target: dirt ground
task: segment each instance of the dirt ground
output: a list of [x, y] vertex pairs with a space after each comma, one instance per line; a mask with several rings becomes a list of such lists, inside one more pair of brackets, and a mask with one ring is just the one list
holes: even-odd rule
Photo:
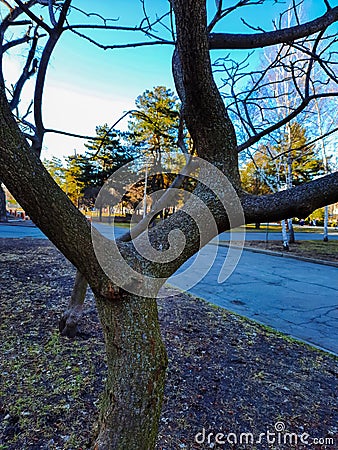
[[[163, 335], [169, 355], [169, 365], [157, 449], [167, 450], [186, 449], [316, 449], [338, 449], [338, 359], [201, 300], [168, 288], [166, 298], [159, 300], [159, 313]], [[0, 375], [0, 450], [88, 449], [99, 407], [99, 401], [106, 372], [103, 341], [92, 294], [88, 293], [80, 332], [73, 341], [58, 335], [58, 320], [65, 307], [71, 291], [74, 274], [74, 269], [48, 241], [27, 239], [0, 239], [0, 308], [1, 312], [0, 335], [1, 342]]]

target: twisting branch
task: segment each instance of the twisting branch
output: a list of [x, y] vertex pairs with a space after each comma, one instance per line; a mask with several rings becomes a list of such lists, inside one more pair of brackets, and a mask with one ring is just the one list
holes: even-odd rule
[[57, 24], [53, 29], [50, 29], [49, 38], [43, 50], [37, 75], [36, 85], [34, 95], [34, 118], [36, 130], [35, 137], [31, 148], [38, 154], [41, 154], [42, 145], [45, 131], [42, 116], [42, 100], [44, 88], [47, 69], [53, 51], [63, 31], [63, 26], [72, 0], [66, 0], [63, 4]]
[[312, 100], [322, 98], [329, 98], [333, 96], [338, 96], [338, 92], [336, 93], [324, 93], [316, 95], [312, 95], [308, 97], [296, 108], [287, 116], [282, 119], [264, 130], [251, 137], [244, 143], [238, 146], [238, 152], [242, 152], [243, 150], [248, 148], [255, 144], [265, 136], [280, 128], [298, 116], [309, 104]]
[[91, 12], [89, 13], [73, 5], [72, 4], [71, 9], [76, 11], [82, 14], [88, 18], [95, 17], [99, 18], [104, 24], [104, 26], [106, 26], [108, 22], [114, 22], [119, 20], [119, 18], [110, 18], [108, 19], [97, 13]]
[[11, 110], [17, 108], [21, 95], [23, 87], [27, 80], [33, 76], [37, 72], [38, 61], [35, 57], [35, 54], [39, 37], [37, 32], [38, 28], [36, 26], [34, 33], [32, 44], [29, 52], [27, 58], [26, 62], [21, 75], [18, 81], [15, 86], [12, 99], [10, 105]]
[[322, 16], [312, 21], [292, 27], [264, 33], [246, 34], [212, 33], [209, 36], [209, 43], [210, 49], [248, 49], [261, 48], [293, 41], [307, 37], [316, 33], [330, 26], [338, 20], [338, 6], [329, 10]]

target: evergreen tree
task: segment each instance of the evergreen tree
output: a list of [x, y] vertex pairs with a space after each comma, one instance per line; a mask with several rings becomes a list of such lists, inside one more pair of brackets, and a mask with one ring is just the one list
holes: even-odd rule
[[[298, 185], [311, 180], [317, 176], [323, 174], [323, 164], [321, 158], [316, 154], [315, 147], [306, 145], [307, 141], [306, 131], [304, 127], [297, 122], [292, 122], [288, 131], [284, 131], [280, 139], [279, 144], [273, 146], [269, 145], [261, 145], [256, 153], [244, 166], [241, 171], [241, 176], [244, 189], [256, 195], [276, 192], [288, 185], [288, 180], [291, 180], [293, 186]], [[289, 172], [291, 169], [291, 178]]]
[[110, 176], [118, 169], [132, 160], [135, 155], [133, 148], [122, 141], [125, 137], [125, 134], [117, 130], [111, 130], [107, 123], [102, 126], [95, 127], [98, 139], [89, 140], [85, 146], [87, 150], [84, 155], [78, 155], [72, 156], [67, 159], [67, 167], [65, 170], [65, 185], [64, 189], [75, 204], [79, 206], [93, 207], [97, 196], [101, 188]]
[[65, 170], [65, 185], [64, 189], [67, 194], [74, 204], [78, 207], [80, 206], [80, 199], [82, 198], [85, 185], [81, 179], [82, 172], [80, 162], [82, 158], [75, 155], [68, 158], [67, 161], [67, 167]]
[[44, 159], [43, 163], [46, 168], [50, 174], [54, 179], [60, 187], [64, 189], [65, 185], [65, 170], [66, 170], [60, 158], [53, 156], [51, 160]]
[[[293, 185], [298, 185], [311, 180], [316, 176], [325, 174], [322, 160], [316, 153], [314, 146], [307, 146], [307, 138], [305, 129], [299, 122], [294, 122], [290, 124], [290, 140], [285, 132], [284, 138], [280, 146], [275, 149], [282, 154], [281, 158], [286, 158], [289, 156], [292, 167], [292, 177]], [[284, 172], [282, 180], [286, 183], [285, 174]]]
[[132, 119], [129, 123], [130, 137], [133, 143], [141, 149], [150, 153], [154, 156], [160, 158], [163, 152], [168, 152], [176, 148], [179, 120], [179, 114], [180, 104], [177, 98], [171, 90], [163, 86], [157, 86], [151, 90], [147, 90], [137, 98], [135, 103], [137, 111], [133, 115]]
[[127, 136], [119, 130], [111, 130], [107, 123], [103, 125], [96, 128], [97, 139], [89, 141], [85, 146], [88, 150], [82, 158], [80, 163], [82, 167], [82, 180], [86, 187], [93, 186], [103, 186], [104, 182], [118, 169], [132, 160], [135, 155], [133, 148], [123, 143], [123, 139]]

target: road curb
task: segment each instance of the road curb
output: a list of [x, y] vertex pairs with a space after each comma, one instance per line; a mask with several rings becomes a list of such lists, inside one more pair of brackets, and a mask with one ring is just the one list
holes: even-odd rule
[[33, 228], [37, 228], [35, 224], [30, 220], [10, 220], [12, 221], [4, 222], [0, 222], [0, 226], [16, 226]]
[[[312, 263], [324, 265], [338, 268], [338, 261], [337, 263], [330, 261], [323, 260], [306, 257], [301, 256], [297, 255], [293, 255], [289, 253], [283, 252], [278, 252], [270, 250], [244, 246], [243, 250], [250, 251], [255, 253], [259, 253], [266, 254], [271, 256], [284, 257]], [[225, 242], [209, 242], [213, 245], [217, 245], [225, 247], [229, 247], [229, 244]], [[238, 246], [231, 246], [234, 248], [242, 248]]]

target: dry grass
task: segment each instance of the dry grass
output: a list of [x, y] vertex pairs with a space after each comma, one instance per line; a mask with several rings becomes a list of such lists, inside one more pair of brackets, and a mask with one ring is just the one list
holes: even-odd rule
[[[312, 446], [311, 449], [338, 448], [338, 401], [338, 362], [334, 357], [287, 338], [280, 334], [188, 295], [168, 290], [168, 296], [159, 302], [161, 327], [169, 356], [168, 375], [157, 450], [222, 448], [235, 449], [289, 450], [291, 446], [260, 444], [217, 446], [196, 444], [195, 435], [200, 431], [229, 433], [252, 432], [256, 436], [267, 431], [273, 432], [276, 421], [285, 423], [286, 430], [299, 434], [306, 432], [313, 437], [335, 439], [335, 444], [330, 446]], [[47, 240], [0, 240], [1, 325], [0, 330], [1, 347], [0, 364], [0, 450], [44, 450], [89, 449], [92, 435], [92, 424], [96, 421], [105, 372], [104, 347], [92, 295], [87, 298], [85, 316], [81, 324], [81, 334], [71, 341], [57, 334], [57, 324], [71, 291], [74, 270]], [[310, 447], [298, 445], [297, 450]]]

